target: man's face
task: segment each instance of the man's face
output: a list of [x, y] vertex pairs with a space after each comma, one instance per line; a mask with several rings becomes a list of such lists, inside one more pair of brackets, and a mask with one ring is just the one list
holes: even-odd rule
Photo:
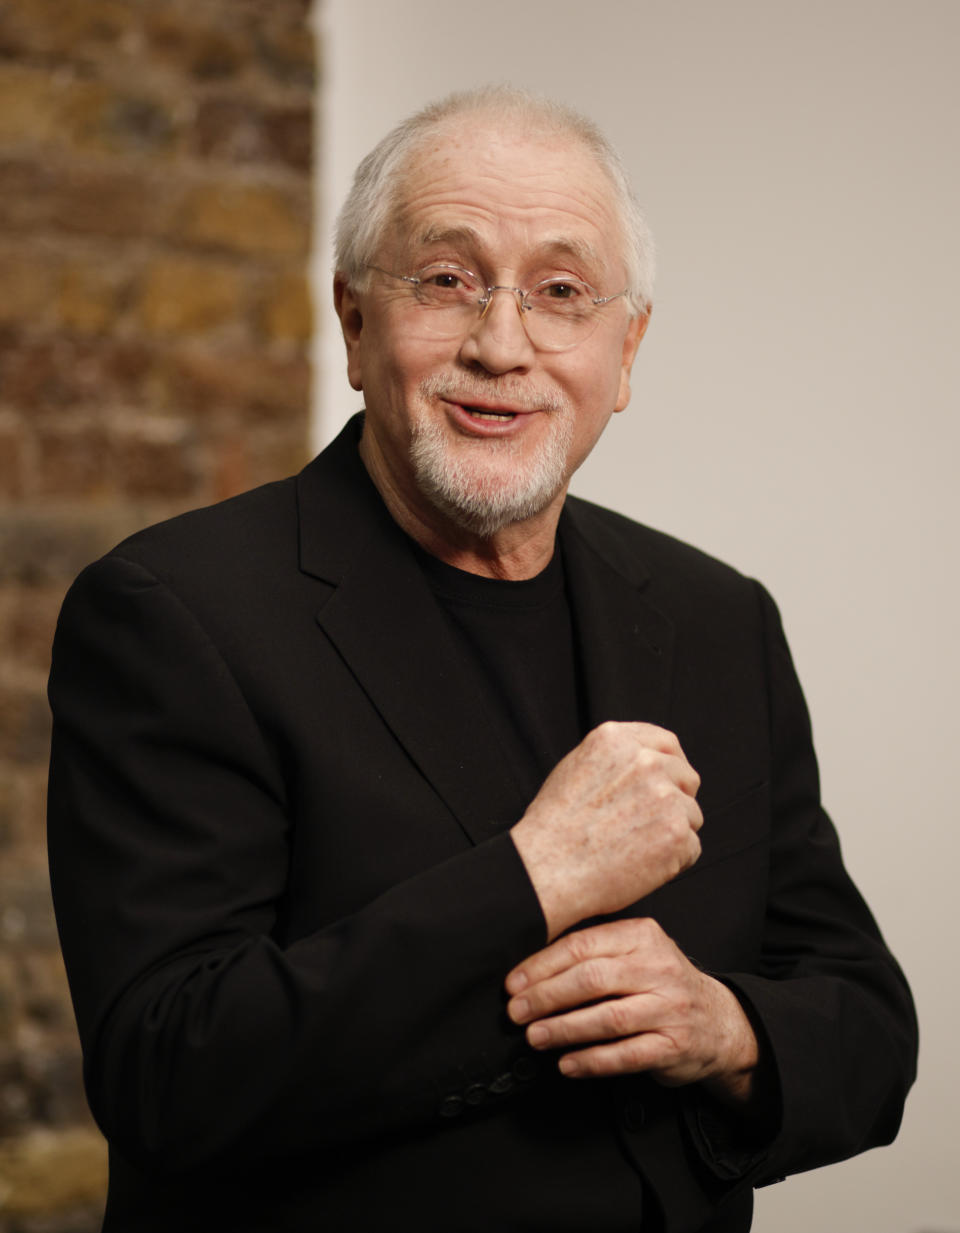
[[[396, 499], [414, 518], [436, 525], [438, 516], [485, 536], [561, 501], [570, 477], [593, 447], [612, 413], [628, 404], [629, 371], [646, 320], [633, 318], [623, 297], [600, 309], [596, 331], [573, 348], [562, 351], [537, 350], [528, 339], [513, 293], [498, 290], [482, 319], [479, 308], [455, 337], [439, 338], [425, 327], [425, 310], [408, 284], [373, 271], [363, 292], [337, 286], [338, 306], [346, 340], [350, 381], [366, 398], [365, 450]], [[392, 222], [374, 259], [377, 266], [396, 274], [409, 274], [435, 261], [457, 265], [476, 273], [485, 284], [530, 288], [544, 278], [558, 274], [588, 282], [603, 296], [615, 295], [626, 287], [623, 239], [608, 180], [592, 156], [575, 140], [559, 142], [476, 117], [465, 119], [463, 131], [438, 134], [411, 163]]]

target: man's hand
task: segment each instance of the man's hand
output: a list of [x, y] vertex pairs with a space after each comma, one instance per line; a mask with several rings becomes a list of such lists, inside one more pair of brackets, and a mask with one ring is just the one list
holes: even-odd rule
[[756, 1037], [736, 996], [724, 985], [695, 968], [653, 919], [629, 919], [597, 925], [565, 936], [524, 961], [507, 976], [508, 1012], [515, 1023], [527, 1025], [527, 1040], [534, 1049], [561, 1049], [560, 1070], [570, 1077], [605, 1076], [644, 1071], [668, 1086], [702, 1081], [719, 1098], [734, 1105], [747, 1102], [758, 1054]]
[[610, 914], [642, 898], [694, 863], [701, 851], [697, 834], [703, 819], [695, 798], [700, 782], [672, 732], [644, 723], [608, 722], [593, 730], [551, 773], [521, 819], [512, 829], [512, 837], [538, 895], [551, 940], [574, 924], [593, 916]]

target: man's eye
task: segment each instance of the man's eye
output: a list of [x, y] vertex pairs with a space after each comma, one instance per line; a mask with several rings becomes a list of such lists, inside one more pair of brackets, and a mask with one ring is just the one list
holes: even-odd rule
[[423, 280], [426, 284], [440, 288], [447, 289], [456, 289], [462, 285], [462, 281], [458, 275], [450, 272], [439, 272], [429, 275]]
[[429, 266], [420, 271], [419, 277], [421, 290], [426, 293], [455, 293], [459, 295], [465, 295], [474, 289], [474, 284], [469, 272], [454, 266]]
[[536, 291], [545, 298], [556, 300], [573, 300], [584, 294], [584, 289], [582, 285], [573, 282], [557, 281], [543, 284]]

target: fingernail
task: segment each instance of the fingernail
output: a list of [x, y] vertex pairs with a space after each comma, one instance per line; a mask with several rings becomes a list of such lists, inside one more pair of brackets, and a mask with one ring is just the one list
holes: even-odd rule
[[580, 1064], [576, 1059], [569, 1057], [562, 1057], [558, 1063], [560, 1071], [567, 1077], [577, 1077], [581, 1072]]
[[526, 975], [523, 971], [515, 971], [510, 974], [506, 982], [506, 988], [512, 995], [520, 992], [528, 985], [528, 979]]
[[528, 1029], [527, 1036], [528, 1042], [535, 1047], [541, 1047], [547, 1043], [549, 1035], [549, 1031], [545, 1025], [537, 1023], [533, 1025]]
[[511, 1018], [518, 1023], [523, 1021], [529, 1014], [529, 1005], [527, 1000], [523, 998], [515, 998], [509, 1003], [508, 1010]]

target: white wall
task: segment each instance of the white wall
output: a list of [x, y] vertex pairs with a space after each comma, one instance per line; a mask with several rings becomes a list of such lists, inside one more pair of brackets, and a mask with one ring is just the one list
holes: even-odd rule
[[[324, 25], [321, 188], [328, 225], [359, 157], [403, 114], [455, 87], [505, 79], [554, 94], [589, 112], [623, 150], [658, 240], [661, 272], [653, 321], [635, 370], [634, 399], [575, 481], [574, 490], [679, 535], [764, 579], [779, 600], [814, 717], [827, 803], [841, 830], [847, 859], [912, 980], [923, 1024], [921, 1071], [897, 1145], [761, 1192], [755, 1228], [761, 1233], [909, 1233], [960, 1230], [960, 1186], [954, 1111], [959, 1107], [956, 879], [960, 863], [954, 771], [958, 750], [957, 515], [960, 176], [958, 172], [960, 5], [953, 0], [810, 0], [802, 6], [773, 0], [633, 0], [485, 0], [327, 0], [318, 18]], [[360, 401], [342, 378], [341, 346], [328, 316], [321, 323], [317, 443], [328, 439]], [[327, 302], [329, 255], [318, 252], [319, 296]]]

